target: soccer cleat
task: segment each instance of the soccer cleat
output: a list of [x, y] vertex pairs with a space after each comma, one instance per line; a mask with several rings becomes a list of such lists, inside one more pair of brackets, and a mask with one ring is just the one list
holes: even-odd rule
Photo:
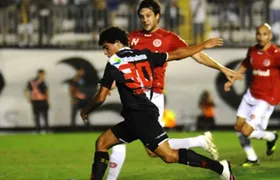
[[223, 171], [221, 175], [220, 176], [221, 179], [224, 180], [235, 180], [235, 178], [232, 173], [231, 167], [231, 163], [230, 165], [229, 161], [225, 160], [221, 160], [223, 161], [220, 161], [220, 163], [223, 167]]
[[214, 160], [218, 160], [219, 156], [219, 153], [218, 153], [216, 145], [214, 144], [213, 137], [211, 132], [208, 131], [204, 133], [205, 141], [206, 141], [205, 145], [204, 150], [211, 154], [211, 155]]
[[267, 156], [269, 156], [273, 154], [276, 149], [276, 143], [278, 139], [278, 135], [277, 132], [274, 132], [275, 136], [275, 139], [272, 141], [267, 141], [267, 153], [266, 151]]
[[247, 167], [258, 166], [259, 164], [259, 160], [258, 159], [254, 161], [253, 161], [246, 159], [246, 161], [240, 165], [243, 167]]

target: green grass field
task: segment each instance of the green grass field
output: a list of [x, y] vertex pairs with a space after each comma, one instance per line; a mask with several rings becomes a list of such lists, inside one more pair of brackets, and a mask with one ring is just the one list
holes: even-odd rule
[[[82, 180], [88, 180], [94, 151], [94, 143], [99, 133], [77, 133], [75, 134], [61, 134], [39, 135], [26, 134], [14, 135], [4, 135], [0, 136], [0, 180], [65, 180], [69, 179]], [[140, 142], [137, 141], [127, 146], [127, 157], [120, 176], [119, 180], [200, 180], [205, 179], [209, 180], [220, 179], [215, 173], [203, 169], [174, 164], [164, 164], [159, 158], [153, 159], [148, 157]], [[237, 180], [280, 180], [280, 156], [279, 154], [280, 150], [275, 152], [272, 156], [268, 157], [265, 154], [266, 148], [265, 141], [253, 141], [253, 144], [260, 159], [261, 163], [259, 167], [243, 168], [238, 165], [245, 160], [245, 154], [241, 149], [236, 136], [235, 132], [213, 132], [214, 137], [220, 153], [221, 159], [229, 159], [233, 165], [233, 171]], [[200, 133], [178, 133], [170, 132], [168, 136], [177, 138], [198, 135]], [[195, 149], [195, 150], [208, 156], [203, 150]]]

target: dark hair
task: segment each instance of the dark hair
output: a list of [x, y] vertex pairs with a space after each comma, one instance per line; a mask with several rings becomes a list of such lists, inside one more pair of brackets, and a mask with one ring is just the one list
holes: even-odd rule
[[140, 4], [137, 11], [138, 16], [140, 16], [140, 13], [141, 9], [146, 8], [148, 8], [152, 10], [155, 14], [155, 15], [160, 14], [161, 10], [161, 7], [158, 1], [154, 0], [143, 0]]
[[42, 69], [38, 69], [37, 74], [45, 73], [46, 72]]
[[208, 90], [204, 90], [201, 95], [199, 101], [199, 106], [203, 105], [214, 106], [215, 106], [214, 102], [209, 99], [211, 96], [211, 92]]
[[110, 27], [102, 31], [99, 37], [99, 45], [103, 45], [106, 42], [114, 44], [117, 40], [121, 42], [123, 45], [128, 46], [129, 44], [128, 32], [119, 27]]

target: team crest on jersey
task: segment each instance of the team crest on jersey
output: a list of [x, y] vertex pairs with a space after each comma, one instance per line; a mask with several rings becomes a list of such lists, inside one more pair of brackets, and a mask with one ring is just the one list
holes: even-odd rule
[[250, 117], [250, 120], [254, 120], [256, 117], [253, 113]]
[[160, 39], [156, 39], [153, 41], [153, 45], [156, 47], [160, 47], [162, 45], [162, 41]]
[[263, 65], [267, 67], [271, 64], [271, 63], [269, 59], [265, 59], [263, 62]]
[[116, 168], [117, 166], [117, 164], [113, 162], [110, 162], [109, 164], [110, 168]]

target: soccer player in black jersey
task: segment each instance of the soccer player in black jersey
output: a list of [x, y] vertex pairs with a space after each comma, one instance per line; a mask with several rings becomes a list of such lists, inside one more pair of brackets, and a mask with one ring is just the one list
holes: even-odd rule
[[[96, 150], [93, 164], [92, 165], [91, 180], [102, 180], [109, 161], [108, 149], [117, 144], [124, 143], [129, 143], [138, 139], [148, 148], [162, 159], [165, 163], [178, 163], [198, 167], [210, 169], [216, 172], [225, 180], [233, 180], [234, 178], [231, 172], [231, 168], [229, 162], [225, 160], [221, 161], [215, 161], [187, 149], [172, 150], [167, 142], [168, 135], [158, 122], [158, 108], [145, 96], [145, 91], [149, 90], [152, 86], [152, 76], [153, 68], [161, 66], [167, 61], [183, 59], [196, 53], [206, 48], [210, 48], [222, 45], [222, 40], [218, 38], [210, 39], [200, 45], [180, 48], [170, 53], [151, 53], [148, 49], [142, 50], [133, 50], [128, 47], [128, 36], [127, 32], [117, 27], [111, 27], [100, 33], [99, 45], [103, 45], [104, 53], [109, 59], [105, 69], [103, 77], [100, 82], [101, 86], [99, 91], [90, 104], [83, 109], [81, 114], [82, 119], [87, 122], [88, 114], [97, 108], [105, 101], [115, 80], [123, 108], [121, 115], [124, 117], [124, 120], [106, 131], [100, 135], [96, 142]], [[239, 74], [232, 72], [231, 76], [238, 79], [243, 77]]]

